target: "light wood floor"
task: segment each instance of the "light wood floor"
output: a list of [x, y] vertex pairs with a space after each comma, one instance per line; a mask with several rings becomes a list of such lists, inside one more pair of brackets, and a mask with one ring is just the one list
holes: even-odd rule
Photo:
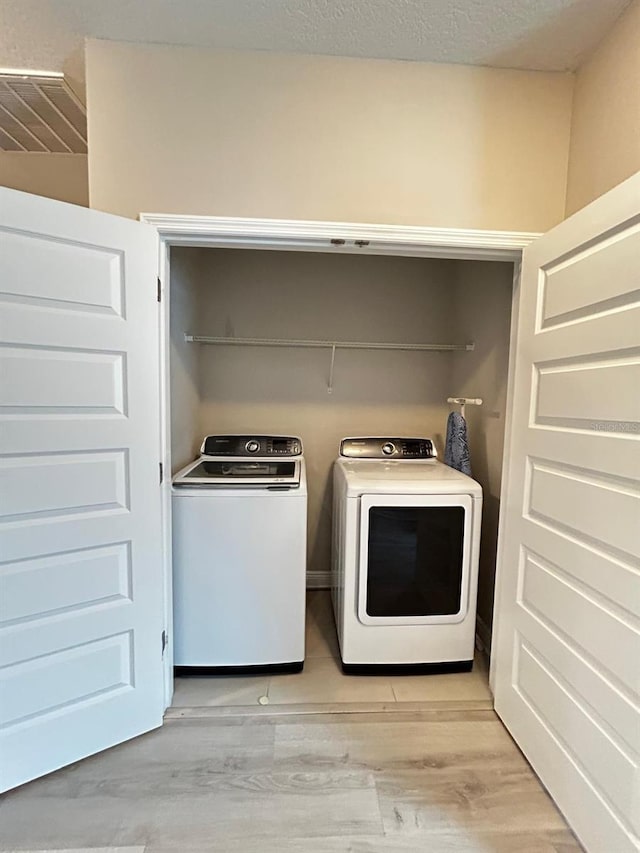
[[123, 849], [128, 853], [206, 852], [259, 853], [405, 853], [421, 851], [432, 853], [563, 853], [580, 850], [556, 808], [492, 711], [392, 711], [385, 713], [269, 717], [172, 719], [161, 729], [11, 792], [0, 803], [0, 850]]
[[[492, 710], [486, 668], [480, 659], [472, 674], [399, 678], [345, 676], [341, 673], [328, 594], [315, 592], [309, 596], [307, 616], [307, 660], [304, 674], [266, 679], [178, 679], [174, 707], [169, 709], [163, 728], [6, 794], [0, 801], [0, 851], [69, 851], [84, 853], [352, 853], [572, 853], [581, 849], [533, 772]], [[271, 705], [256, 705], [259, 695], [269, 695]]]

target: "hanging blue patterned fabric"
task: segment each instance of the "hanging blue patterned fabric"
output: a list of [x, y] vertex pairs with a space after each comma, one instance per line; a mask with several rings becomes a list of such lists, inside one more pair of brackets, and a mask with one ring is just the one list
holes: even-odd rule
[[462, 415], [458, 412], [453, 412], [449, 414], [447, 424], [445, 454], [444, 460], [447, 465], [465, 474], [471, 476], [471, 470], [466, 421]]

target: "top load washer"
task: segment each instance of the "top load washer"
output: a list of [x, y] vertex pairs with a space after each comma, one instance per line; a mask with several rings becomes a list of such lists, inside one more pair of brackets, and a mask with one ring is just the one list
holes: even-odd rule
[[223, 435], [205, 437], [199, 458], [176, 474], [173, 481], [172, 507], [173, 513], [174, 663], [179, 674], [254, 672], [268, 670], [301, 671], [304, 658], [307, 496], [305, 465], [300, 438], [287, 436]]
[[469, 477], [437, 461], [435, 447], [429, 438], [344, 438], [334, 469], [334, 499], [332, 569], [332, 597], [344, 672], [368, 672], [387, 667], [399, 672], [462, 671], [471, 669], [473, 661], [482, 498], [481, 486]]

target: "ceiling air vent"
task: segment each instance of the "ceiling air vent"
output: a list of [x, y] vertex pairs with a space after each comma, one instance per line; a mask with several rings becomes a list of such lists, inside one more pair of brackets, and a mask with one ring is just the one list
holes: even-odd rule
[[0, 150], [16, 151], [87, 154], [86, 110], [65, 82], [63, 73], [3, 70], [0, 73]]

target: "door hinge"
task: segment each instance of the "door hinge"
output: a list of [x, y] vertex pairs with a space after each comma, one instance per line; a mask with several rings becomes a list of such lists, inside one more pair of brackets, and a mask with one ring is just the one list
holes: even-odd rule
[[159, 464], [159, 481], [161, 485], [163, 481], [163, 464], [161, 461]]
[[162, 633], [161, 641], [162, 645], [162, 655], [164, 655], [165, 650], [168, 644], [168, 634], [166, 630], [163, 630]]
[[161, 303], [162, 289], [162, 284], [160, 279], [158, 276], [157, 281], [157, 301]]

